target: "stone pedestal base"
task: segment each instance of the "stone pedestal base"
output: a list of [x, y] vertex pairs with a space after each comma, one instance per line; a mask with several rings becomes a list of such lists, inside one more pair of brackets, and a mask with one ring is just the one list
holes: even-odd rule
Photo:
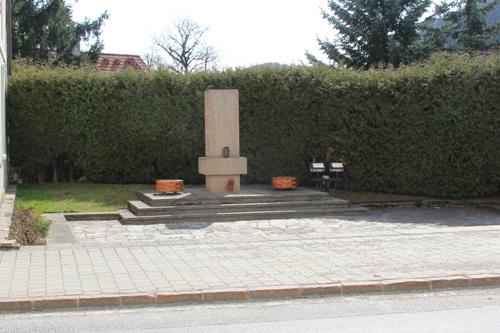
[[230, 180], [233, 180], [234, 184], [233, 185], [233, 192], [237, 192], [240, 191], [240, 175], [226, 175], [214, 176], [206, 175], [206, 190], [212, 192], [227, 192], [227, 185]]
[[234, 181], [233, 189], [234, 193], [240, 190], [240, 174], [247, 174], [247, 161], [245, 157], [217, 158], [200, 157], [198, 160], [198, 167], [200, 173], [206, 176], [206, 190], [213, 192], [227, 192], [227, 185], [230, 180]]

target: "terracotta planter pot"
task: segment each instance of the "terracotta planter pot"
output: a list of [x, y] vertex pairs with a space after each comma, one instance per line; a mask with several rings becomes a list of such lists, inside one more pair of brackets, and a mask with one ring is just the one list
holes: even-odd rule
[[161, 179], [156, 181], [156, 191], [164, 193], [178, 193], [183, 192], [184, 187], [183, 180]]
[[281, 176], [277, 177], [273, 177], [272, 180], [272, 185], [274, 189], [284, 190], [287, 189], [295, 189], [297, 186], [297, 181], [296, 177], [292, 177]]

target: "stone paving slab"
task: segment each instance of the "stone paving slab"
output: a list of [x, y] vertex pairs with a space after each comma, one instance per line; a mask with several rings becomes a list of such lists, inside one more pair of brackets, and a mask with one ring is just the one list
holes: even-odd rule
[[[203, 301], [268, 297], [290, 297], [339, 291], [343, 293], [424, 289], [443, 287], [466, 287], [478, 285], [500, 285], [500, 214], [476, 209], [445, 209], [417, 208], [409, 209], [375, 210], [367, 216], [336, 218], [227, 223], [214, 223], [207, 226], [190, 225], [172, 229], [149, 226], [122, 226], [113, 221], [60, 222], [73, 237], [63, 243], [40, 247], [25, 247], [21, 251], [0, 253], [0, 309], [21, 307], [36, 308], [59, 299], [60, 304], [76, 306], [142, 303], [146, 304], [185, 301]], [[161, 230], [165, 238], [143, 239]]]
[[51, 248], [70, 247], [105, 247], [167, 245], [232, 243], [236, 244], [280, 240], [298, 240], [334, 238], [364, 237], [377, 235], [414, 234], [445, 232], [471, 231], [485, 226], [500, 227], [500, 214], [483, 209], [457, 208], [414, 208], [372, 209], [369, 214], [354, 216], [248, 221], [214, 223], [206, 222], [145, 225], [122, 225], [117, 220], [65, 222], [63, 214], [54, 214], [49, 217], [55, 221], [51, 229], [58, 232], [49, 234], [49, 243]]

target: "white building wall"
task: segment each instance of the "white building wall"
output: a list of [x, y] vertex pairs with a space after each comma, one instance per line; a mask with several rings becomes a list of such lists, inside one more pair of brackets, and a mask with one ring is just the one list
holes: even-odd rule
[[6, 103], [7, 81], [7, 51], [8, 53], [7, 42], [7, 0], [0, 0], [0, 75], [0, 195], [2, 198], [8, 183], [8, 170], [6, 128]]

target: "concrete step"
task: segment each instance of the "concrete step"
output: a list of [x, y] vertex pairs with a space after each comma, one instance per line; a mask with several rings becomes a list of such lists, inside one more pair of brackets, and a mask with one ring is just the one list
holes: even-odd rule
[[212, 204], [188, 205], [156, 206], [151, 206], [141, 201], [127, 201], [128, 209], [133, 213], [140, 216], [163, 215], [174, 215], [183, 214], [187, 212], [193, 213], [194, 212], [200, 213], [221, 212], [255, 211], [264, 210], [287, 210], [323, 208], [334, 208], [349, 207], [350, 205], [347, 201], [339, 199], [331, 198], [328, 200], [322, 200], [314, 201], [310, 200], [296, 201], [249, 202], [244, 203]]
[[247, 203], [274, 202], [287, 201], [291, 202], [300, 201], [328, 201], [334, 198], [327, 193], [323, 192], [299, 189], [295, 191], [276, 191], [269, 193], [258, 193], [210, 194], [204, 193], [200, 191], [189, 193], [188, 192], [176, 195], [168, 195], [160, 194], [150, 191], [137, 191], [136, 193], [141, 201], [152, 207], [190, 205], [232, 204]]
[[341, 215], [358, 214], [368, 212], [367, 208], [355, 206], [349, 207], [339, 207], [327, 208], [307, 209], [303, 208], [280, 210], [245, 210], [226, 212], [218, 212], [214, 211], [210, 212], [186, 212], [182, 214], [175, 214], [139, 216], [127, 210], [121, 210], [117, 212], [121, 215], [120, 222], [123, 224], [162, 224], [186, 222], [214, 222], [237, 221], [255, 220], [299, 218], [319, 216], [334, 216]]
[[16, 240], [0, 239], [0, 250], [16, 250], [20, 248], [20, 246], [17, 242]]

